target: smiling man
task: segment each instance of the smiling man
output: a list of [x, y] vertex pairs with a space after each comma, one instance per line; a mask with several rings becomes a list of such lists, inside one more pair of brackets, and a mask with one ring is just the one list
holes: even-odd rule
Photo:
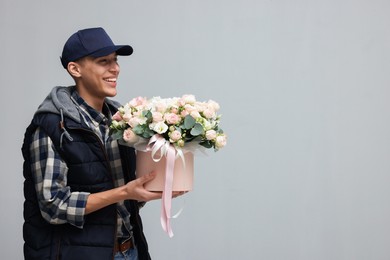
[[133, 49], [128, 45], [115, 45], [103, 28], [89, 28], [77, 32], [70, 37], [64, 45], [61, 60], [63, 66], [75, 81], [75, 85], [68, 87], [55, 87], [39, 107], [26, 131], [22, 150], [24, 158], [24, 192], [25, 196], [24, 211], [25, 222], [23, 227], [25, 259], [99, 260], [118, 259], [150, 259], [147, 243], [143, 233], [139, 209], [143, 202], [160, 198], [161, 194], [150, 192], [144, 188], [144, 183], [154, 178], [153, 173], [135, 180], [135, 153], [133, 148], [119, 146], [117, 141], [110, 139], [109, 126], [112, 116], [120, 105], [116, 102], [109, 99], [117, 94], [117, 81], [120, 69], [117, 59], [118, 55], [125, 56], [132, 55]]

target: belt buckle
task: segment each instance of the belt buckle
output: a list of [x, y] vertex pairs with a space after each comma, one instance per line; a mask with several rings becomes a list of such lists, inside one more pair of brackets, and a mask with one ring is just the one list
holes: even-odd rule
[[[122, 243], [118, 243], [118, 251], [122, 253], [124, 253], [130, 249], [134, 246], [134, 241], [133, 243], [132, 237], [129, 237], [124, 240], [120, 242]], [[123, 247], [125, 246], [123, 245], [127, 243], [130, 242], [130, 246], [126, 247], [128, 246]]]

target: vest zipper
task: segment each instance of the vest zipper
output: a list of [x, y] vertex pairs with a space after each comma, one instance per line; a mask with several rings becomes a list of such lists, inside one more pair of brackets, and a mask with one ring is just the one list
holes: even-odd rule
[[[91, 134], [97, 139], [101, 149], [103, 152], [105, 159], [105, 160], [108, 165], [108, 169], [109, 173], [111, 176], [113, 186], [115, 186], [114, 182], [111, 168], [109, 164], [109, 159], [106, 150], [102, 141], [98, 135], [91, 130], [86, 129], [84, 128], [68, 127], [68, 129], [72, 130], [85, 132]], [[115, 250], [116, 242], [116, 235], [118, 227], [117, 220], [116, 218], [115, 222], [115, 226], [113, 236], [114, 240], [114, 244], [112, 252], [112, 259], [114, 259]]]

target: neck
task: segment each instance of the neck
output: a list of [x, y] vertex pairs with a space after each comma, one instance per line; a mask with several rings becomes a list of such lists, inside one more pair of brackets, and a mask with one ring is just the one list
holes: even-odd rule
[[86, 103], [97, 111], [100, 112], [102, 112], [105, 99], [106, 98], [97, 97], [92, 95], [86, 91], [82, 88], [77, 88], [77, 85], [76, 87], [77, 91], [81, 98], [83, 98]]
[[102, 112], [103, 108], [104, 100], [89, 99], [82, 97], [86, 102], [86, 103], [97, 111], [100, 112]]

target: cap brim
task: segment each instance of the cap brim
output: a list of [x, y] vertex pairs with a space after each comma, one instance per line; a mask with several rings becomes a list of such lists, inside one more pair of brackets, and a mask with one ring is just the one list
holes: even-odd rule
[[124, 56], [128, 56], [132, 54], [133, 53], [133, 49], [131, 46], [127, 45], [116, 45], [112, 46], [109, 46], [98, 50], [86, 56], [91, 56], [96, 58], [109, 55], [110, 54], [115, 52], [117, 55]]

